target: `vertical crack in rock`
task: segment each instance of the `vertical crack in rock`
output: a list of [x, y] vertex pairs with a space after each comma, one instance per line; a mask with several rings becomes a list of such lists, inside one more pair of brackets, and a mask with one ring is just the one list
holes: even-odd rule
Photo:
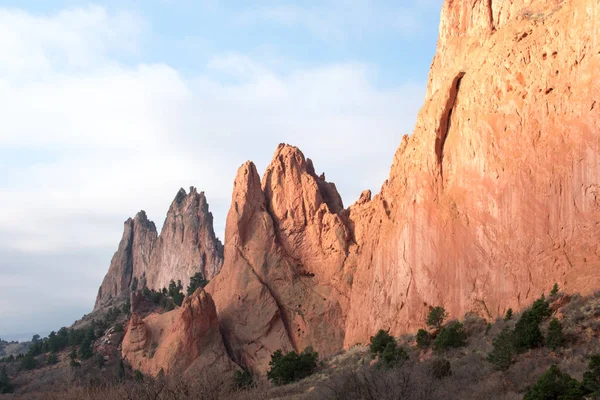
[[455, 107], [461, 82], [466, 72], [460, 72], [454, 79], [452, 83], [445, 107], [440, 120], [440, 124], [437, 130], [435, 145], [435, 150], [439, 167], [442, 184], [444, 179], [443, 172], [443, 168], [444, 148], [451, 126], [451, 120], [454, 108]]

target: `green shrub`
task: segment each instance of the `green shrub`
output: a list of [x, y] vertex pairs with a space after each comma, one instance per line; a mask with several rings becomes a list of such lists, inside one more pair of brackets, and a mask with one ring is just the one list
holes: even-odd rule
[[546, 344], [550, 349], [555, 350], [563, 346], [564, 342], [564, 335], [562, 325], [556, 318], [553, 318], [550, 323], [548, 329], [546, 340]]
[[499, 370], [507, 370], [514, 361], [515, 353], [513, 334], [509, 328], [505, 327], [493, 341], [493, 349], [488, 356], [488, 361], [494, 365]]
[[487, 323], [486, 329], [485, 332], [486, 337], [490, 332], [492, 328], [492, 324], [491, 323]]
[[452, 373], [451, 369], [451, 365], [449, 361], [443, 358], [437, 358], [432, 362], [430, 371], [431, 375], [436, 379], [442, 379], [446, 377], [451, 376]]
[[191, 295], [200, 287], [204, 288], [209, 282], [210, 281], [206, 280], [201, 272], [198, 272], [190, 278], [190, 284], [187, 288], [187, 295], [189, 296]]
[[22, 369], [27, 371], [32, 370], [36, 368], [37, 364], [32, 353], [28, 352], [22, 359], [20, 365]]
[[589, 364], [588, 369], [584, 374], [582, 386], [586, 394], [593, 396], [592, 398], [600, 397], [600, 355], [593, 355], [590, 360]]
[[47, 364], [50, 365], [54, 365], [58, 363], [58, 358], [56, 354], [52, 353], [48, 356], [47, 360]]
[[552, 297], [555, 297], [559, 292], [559, 287], [557, 283], [555, 283], [550, 293], [551, 298]]
[[139, 382], [140, 382], [144, 380], [144, 376], [142, 372], [138, 370], [135, 370], [134, 373], [134, 379]]
[[507, 321], [512, 319], [513, 313], [513, 309], [511, 308], [509, 308], [506, 313], [504, 320]]
[[281, 350], [277, 350], [272, 356], [269, 364], [270, 368], [267, 374], [267, 378], [276, 385], [283, 385], [306, 378], [312, 374], [317, 368], [318, 358], [318, 354], [309, 347], [300, 354], [293, 351], [284, 355]]
[[434, 342], [434, 349], [439, 352], [445, 350], [449, 348], [457, 348], [466, 345], [467, 334], [464, 328], [463, 324], [457, 321], [448, 325], [447, 327], [443, 327]]
[[0, 394], [5, 394], [12, 393], [14, 389], [6, 370], [6, 366], [3, 366], [0, 370]]
[[234, 385], [237, 390], [243, 390], [251, 388], [254, 386], [254, 382], [253, 377], [249, 370], [245, 369], [236, 371], [235, 370], [233, 378], [234, 380]]
[[442, 326], [444, 321], [448, 316], [448, 315], [443, 307], [438, 306], [436, 307], [430, 307], [430, 311], [426, 322], [428, 327], [432, 328], [430, 329], [440, 330]]
[[124, 329], [123, 324], [119, 323], [116, 323], [114, 327], [114, 331], [115, 333], [119, 333], [123, 332]]
[[417, 346], [424, 349], [424, 348], [428, 348], [430, 346], [433, 339], [430, 333], [423, 329], [420, 329], [417, 333], [417, 334], [416, 338]]
[[553, 399], [564, 400], [583, 400], [584, 393], [580, 383], [569, 375], [562, 372], [556, 365], [552, 365], [549, 370], [542, 375], [534, 386], [524, 396], [523, 400], [549, 400]]
[[393, 342], [389, 342], [379, 356], [379, 361], [377, 365], [380, 367], [384, 367], [389, 368], [400, 366], [407, 360], [408, 360], [409, 356], [405, 349], [401, 346], [398, 346], [395, 340]]
[[539, 327], [541, 322], [553, 314], [543, 294], [542, 297], [534, 302], [530, 309], [524, 312], [516, 325], [513, 337], [517, 351], [522, 352], [532, 348], [538, 347], [543, 344], [543, 337]]
[[178, 280], [177, 285], [172, 279], [169, 284], [168, 291], [168, 295], [172, 298], [174, 302], [177, 306], [181, 306], [183, 301], [184, 297], [183, 293], [181, 292], [183, 288], [182, 284], [180, 280]]
[[390, 343], [395, 343], [395, 339], [389, 334], [389, 331], [380, 330], [376, 335], [371, 338], [370, 350], [373, 356], [380, 354], [385, 350], [386, 346]]

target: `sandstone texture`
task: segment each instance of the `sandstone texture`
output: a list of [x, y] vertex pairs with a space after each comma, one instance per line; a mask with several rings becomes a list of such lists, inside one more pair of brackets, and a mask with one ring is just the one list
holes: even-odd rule
[[364, 342], [381, 327], [397, 334], [421, 327], [429, 305], [443, 305], [453, 317], [461, 317], [470, 310], [491, 319], [503, 315], [508, 308], [520, 309], [557, 283], [567, 291], [586, 293], [600, 287], [600, 153], [600, 4], [595, 0], [548, 1], [544, 0], [446, 0], [442, 11], [438, 49], [432, 65], [427, 95], [412, 136], [403, 139], [395, 157], [389, 178], [373, 201], [353, 205], [349, 211], [359, 249], [346, 328], [345, 345]]
[[170, 280], [181, 280], [185, 291], [191, 276], [200, 271], [207, 279], [211, 279], [220, 271], [223, 261], [223, 246], [215, 235], [213, 227], [213, 217], [209, 210], [205, 194], [199, 192], [192, 186], [188, 194], [182, 188], [177, 194], [168, 211], [160, 236], [158, 236], [155, 224], [148, 219], [144, 210], [137, 214], [135, 218], [126, 221], [123, 235], [117, 251], [113, 257], [109, 270], [98, 292], [95, 309], [111, 304], [112, 299], [127, 299], [134, 289], [141, 289], [145, 284], [148, 288], [159, 290], [168, 286]]
[[315, 174], [312, 163], [295, 147], [280, 145], [261, 181], [253, 163], [247, 163], [239, 169], [235, 182], [231, 208], [227, 218], [225, 248], [225, 261], [222, 271], [207, 288], [215, 300], [225, 340], [235, 361], [259, 371], [266, 370], [272, 352], [278, 349], [288, 350], [301, 350], [310, 345], [323, 355], [331, 354], [343, 346], [346, 314], [349, 307], [349, 294], [352, 272], [348, 267], [350, 234], [339, 213], [343, 210], [342, 201], [334, 185]]
[[215, 306], [211, 296], [199, 288], [193, 295], [186, 297], [181, 307], [163, 314], [152, 314], [143, 319], [136, 313], [132, 314], [122, 345], [122, 357], [135, 369], [152, 376], [158, 375], [161, 370], [166, 374], [179, 374], [191, 369], [196, 373], [208, 369], [212, 371], [231, 372], [235, 367], [227, 355], [219, 330], [219, 326]]

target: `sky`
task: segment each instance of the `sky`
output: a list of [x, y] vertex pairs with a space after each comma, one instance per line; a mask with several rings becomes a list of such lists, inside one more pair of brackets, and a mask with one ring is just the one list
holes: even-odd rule
[[298, 146], [340, 191], [346, 207], [358, 199], [361, 190], [380, 191], [402, 136], [411, 132], [424, 98], [428, 72], [435, 51], [442, 0], [345, 0], [265, 1], [230, 0], [109, 0], [91, 3], [71, 0], [0, 0], [0, 338], [23, 338], [67, 326], [92, 309], [97, 291], [121, 237], [124, 221], [143, 208], [160, 230], [170, 204], [180, 187], [204, 190], [215, 218], [215, 230], [222, 239], [237, 167], [252, 159], [262, 173], [280, 142]]

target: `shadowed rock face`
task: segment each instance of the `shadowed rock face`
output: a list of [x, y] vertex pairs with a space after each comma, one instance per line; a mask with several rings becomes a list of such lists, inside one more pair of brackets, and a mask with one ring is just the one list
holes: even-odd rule
[[193, 295], [186, 297], [181, 307], [163, 314], [152, 314], [143, 319], [136, 313], [132, 314], [122, 345], [122, 351], [123, 359], [130, 363], [132, 367], [154, 377], [162, 371], [167, 374], [179, 374], [191, 369], [196, 373], [208, 369], [224, 372], [231, 371], [234, 367], [227, 355], [220, 333], [215, 306], [210, 295], [200, 288]]
[[194, 274], [201, 271], [207, 279], [212, 279], [220, 270], [223, 260], [223, 247], [220, 241], [216, 238], [213, 227], [213, 217], [209, 210], [204, 193], [198, 193], [193, 186], [188, 194], [181, 188], [170, 207], [160, 235], [158, 236], [154, 223], [148, 220], [146, 214], [142, 211], [133, 219], [126, 220], [123, 237], [117, 251], [113, 257], [110, 268], [99, 290], [95, 309], [107, 304], [114, 298], [124, 299], [129, 297], [132, 289], [141, 288], [145, 285], [153, 290], [168, 287], [170, 280], [181, 280], [185, 288]]
[[95, 309], [115, 298], [125, 298], [129, 297], [132, 285], [136, 285], [139, 280], [148, 267], [151, 253], [157, 239], [157, 232], [154, 223], [148, 220], [145, 212], [141, 211], [136, 215], [134, 219], [129, 218], [124, 225], [124, 232], [118, 248], [112, 259], [107, 275], [106, 275], [98, 292]]

